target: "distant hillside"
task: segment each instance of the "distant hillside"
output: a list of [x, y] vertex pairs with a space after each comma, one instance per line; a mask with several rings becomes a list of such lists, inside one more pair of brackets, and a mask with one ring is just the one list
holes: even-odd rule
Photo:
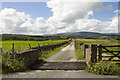
[[40, 41], [51, 40], [55, 40], [68, 39], [67, 37], [55, 36], [57, 35], [51, 36], [53, 35], [45, 36], [41, 36], [37, 35], [39, 36], [28, 35], [24, 35], [12, 34], [2, 34], [2, 39], [3, 41], [8, 40], [18, 40], [31, 41]]
[[94, 32], [76, 32], [72, 33], [65, 33], [50, 35], [46, 35], [42, 36], [38, 35], [37, 36], [29, 35], [25, 35], [11, 34], [2, 34], [2, 40], [23, 40], [28, 41], [26, 40], [33, 41], [37, 41], [52, 40], [56, 40], [67, 39], [72, 38], [76, 39], [74, 38], [88, 39], [107, 39], [112, 40], [113, 39], [120, 40], [119, 36], [120, 38], [120, 36], [117, 35], [119, 34], [107, 33], [103, 34]]
[[60, 35], [63, 36], [73, 36], [79, 38], [87, 38], [100, 39], [119, 39], [118, 34], [110, 33], [106, 33], [102, 34], [104, 33], [91, 32], [76, 32], [72, 33], [66, 33], [56, 34], [60, 36]]
[[73, 33], [67, 33], [57, 34], [60, 35], [73, 35], [86, 36], [90, 36], [99, 35], [103, 35], [101, 33], [91, 32], [75, 32]]

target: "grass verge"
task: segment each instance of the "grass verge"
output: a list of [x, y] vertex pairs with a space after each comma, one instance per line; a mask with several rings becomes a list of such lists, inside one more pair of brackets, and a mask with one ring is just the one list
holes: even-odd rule
[[84, 47], [83, 43], [82, 43], [77, 40], [75, 40], [75, 51], [77, 59], [78, 60], [86, 59], [84, 57]]
[[75, 49], [75, 53], [76, 53], [77, 60], [85, 59], [84, 56], [83, 50], [79, 49]]

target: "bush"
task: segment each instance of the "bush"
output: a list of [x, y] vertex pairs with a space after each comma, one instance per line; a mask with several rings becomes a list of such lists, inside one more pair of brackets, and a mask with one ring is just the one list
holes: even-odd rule
[[2, 56], [2, 74], [5, 74], [15, 72], [24, 71], [28, 68], [24, 65], [24, 62], [19, 58], [17, 58], [11, 59], [10, 54], [5, 54], [3, 55]]
[[99, 61], [101, 62], [91, 64], [91, 66], [86, 69], [86, 71], [98, 74], [107, 75], [120, 75], [120, 67], [117, 67], [119, 66], [115, 64], [117, 63], [113, 63], [104, 61]]

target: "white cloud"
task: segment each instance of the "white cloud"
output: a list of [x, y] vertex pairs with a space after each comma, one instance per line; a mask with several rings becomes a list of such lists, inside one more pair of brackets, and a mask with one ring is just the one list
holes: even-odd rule
[[[0, 28], [2, 29], [2, 33], [8, 33], [33, 34], [52, 34], [59, 33], [70, 32], [83, 31], [87, 31], [104, 32], [117, 32], [118, 30], [118, 26], [117, 17], [112, 18], [112, 21], [102, 21], [95, 19], [89, 19], [89, 16], [93, 16], [94, 15], [93, 8], [94, 10], [98, 10], [107, 9], [103, 7], [101, 2], [93, 2], [89, 3], [85, 2], [72, 2], [73, 0], [66, 1], [60, 0], [52, 0], [48, 2], [47, 3], [47, 7], [51, 8], [52, 13], [53, 11], [53, 16], [52, 16], [46, 20], [45, 19], [41, 17], [34, 19], [32, 19], [30, 15], [26, 14], [23, 12], [18, 12], [14, 9], [7, 8], [3, 9], [0, 13]], [[76, 1], [81, 1], [79, 0], [78, 0]]]
[[117, 10], [113, 12], [120, 13], [120, 10]]
[[104, 29], [108, 32], [114, 33], [112, 32], [118, 32], [118, 16], [117, 16], [113, 18], [109, 26]]
[[52, 20], [60, 21], [68, 23], [74, 22], [76, 19], [82, 19], [86, 18], [86, 16], [90, 10], [91, 11], [93, 9], [99, 10], [97, 9], [103, 9], [102, 3], [100, 2], [76, 2], [81, 0], [72, 1], [74, 0], [64, 0], [66, 1], [60, 0], [52, 0], [48, 2], [47, 5], [50, 9], [51, 8], [52, 13], [53, 11], [53, 16], [49, 19]]
[[22, 12], [18, 12], [14, 9], [8, 9], [7, 8], [3, 9], [0, 13], [0, 23], [1, 21], [0, 25], [3, 31], [4, 34], [4, 32], [7, 33], [12, 33], [16, 32], [17, 33], [21, 33], [26, 31], [26, 28], [23, 28], [19, 26], [29, 19], [30, 15], [26, 15], [26, 14]]

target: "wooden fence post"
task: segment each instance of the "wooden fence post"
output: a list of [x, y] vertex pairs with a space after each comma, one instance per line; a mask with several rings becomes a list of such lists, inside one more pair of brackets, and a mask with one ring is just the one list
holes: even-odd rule
[[40, 46], [40, 44], [38, 43], [39, 48]]
[[99, 55], [98, 60], [101, 61], [102, 59], [102, 44], [100, 44], [99, 47], [98, 52], [99, 50]]
[[12, 54], [14, 54], [14, 43], [12, 43]]
[[84, 58], [86, 58], [86, 48], [88, 48], [88, 45], [85, 44], [84, 47]]
[[31, 45], [29, 44], [28, 44], [30, 49], [31, 49]]
[[96, 44], [92, 44], [91, 47], [91, 61], [92, 63], [97, 62], [97, 45]]

